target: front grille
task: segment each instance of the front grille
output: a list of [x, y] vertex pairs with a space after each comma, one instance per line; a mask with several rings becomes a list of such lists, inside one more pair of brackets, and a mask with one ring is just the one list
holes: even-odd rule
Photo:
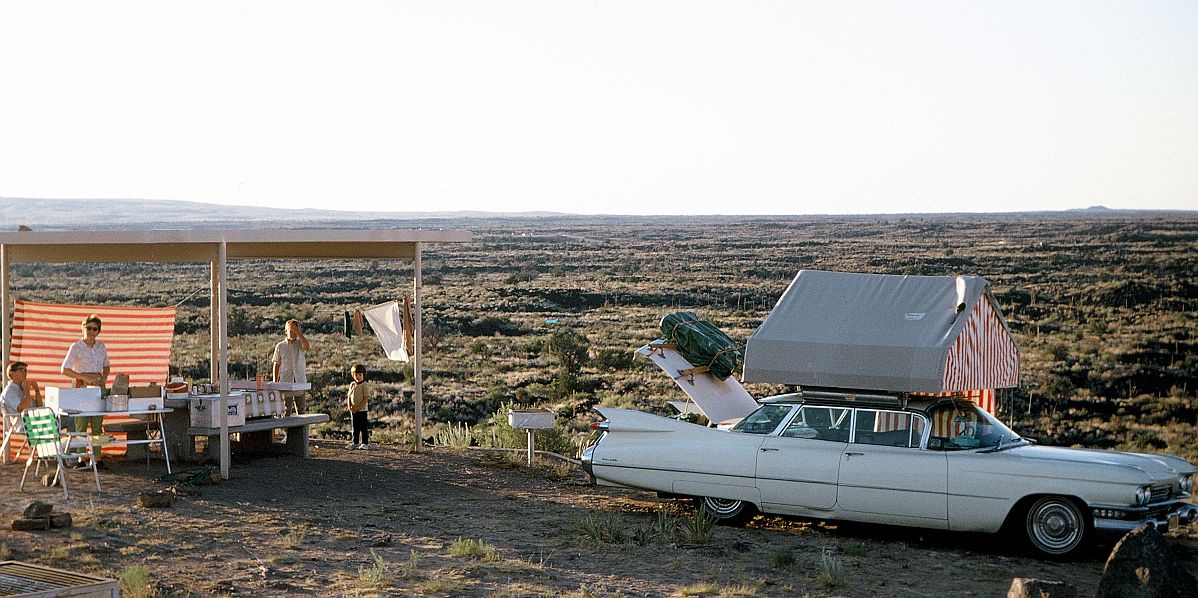
[[1157, 503], [1170, 499], [1172, 492], [1172, 486], [1168, 484], [1156, 485], [1152, 487], [1150, 503]]

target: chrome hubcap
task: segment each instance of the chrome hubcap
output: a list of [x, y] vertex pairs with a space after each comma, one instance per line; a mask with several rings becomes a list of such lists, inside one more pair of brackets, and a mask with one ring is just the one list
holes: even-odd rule
[[705, 497], [704, 502], [705, 508], [714, 515], [721, 518], [734, 515], [742, 509], [743, 504], [740, 500], [724, 499]]
[[1028, 524], [1030, 535], [1034, 542], [1043, 550], [1050, 553], [1063, 553], [1073, 548], [1080, 540], [1084, 531], [1084, 523], [1076, 508], [1060, 499], [1041, 500], [1034, 506], [1029, 515]]

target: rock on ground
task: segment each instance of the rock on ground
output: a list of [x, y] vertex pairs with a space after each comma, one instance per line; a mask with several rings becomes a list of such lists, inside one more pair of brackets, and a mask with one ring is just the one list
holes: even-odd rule
[[1077, 598], [1078, 594], [1074, 587], [1063, 582], [1030, 578], [1014, 578], [1006, 598]]
[[1159, 532], [1149, 524], [1139, 527], [1125, 535], [1115, 546], [1105, 565], [1096, 596], [1100, 598], [1186, 598], [1198, 596], [1198, 581], [1185, 570]]

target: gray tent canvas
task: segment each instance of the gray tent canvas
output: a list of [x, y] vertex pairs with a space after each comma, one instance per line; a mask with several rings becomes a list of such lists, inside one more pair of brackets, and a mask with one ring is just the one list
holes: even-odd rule
[[797, 275], [763, 323], [746, 342], [744, 381], [792, 384], [813, 387], [932, 393], [1017, 386], [1019, 352], [984, 278], [971, 276], [943, 277], [886, 275], [804, 270]]

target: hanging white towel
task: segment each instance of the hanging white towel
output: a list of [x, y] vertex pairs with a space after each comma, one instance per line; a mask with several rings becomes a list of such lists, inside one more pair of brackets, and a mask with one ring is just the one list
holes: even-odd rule
[[374, 306], [363, 310], [364, 315], [379, 339], [385, 353], [390, 360], [405, 362], [409, 361], [409, 354], [404, 344], [404, 331], [402, 313], [398, 301], [392, 301]]

